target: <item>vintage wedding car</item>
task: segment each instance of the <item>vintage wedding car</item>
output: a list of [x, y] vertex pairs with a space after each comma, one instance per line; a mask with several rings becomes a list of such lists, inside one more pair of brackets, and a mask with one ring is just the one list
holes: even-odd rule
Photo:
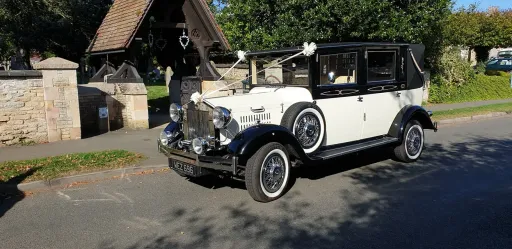
[[250, 66], [249, 74], [250, 92], [239, 95], [206, 98], [198, 103], [172, 104], [170, 108], [171, 121], [158, 138], [158, 149], [169, 158], [169, 166], [181, 176], [196, 177], [211, 174], [229, 175], [244, 181], [250, 195], [255, 201], [268, 202], [277, 199], [283, 195], [291, 179], [290, 170], [304, 164], [320, 167], [323, 161], [375, 147], [393, 147], [396, 159], [405, 162], [413, 162], [419, 158], [424, 148], [424, 129], [437, 130], [437, 124], [430, 119], [432, 114], [421, 107], [424, 88], [423, 66], [424, 46], [415, 44], [379, 43], [318, 44], [314, 53], [308, 56], [301, 55], [281, 63], [280, 61], [302, 51], [302, 46], [276, 50], [251, 52], [245, 54]]

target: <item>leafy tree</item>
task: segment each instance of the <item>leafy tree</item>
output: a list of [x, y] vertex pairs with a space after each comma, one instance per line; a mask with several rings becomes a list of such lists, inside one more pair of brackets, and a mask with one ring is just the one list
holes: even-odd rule
[[[459, 46], [460, 45], [476, 51], [478, 61], [483, 61], [487, 60], [490, 48], [499, 47], [505, 47], [512, 46], [512, 11], [499, 11], [495, 8], [485, 12], [477, 10], [477, 5], [472, 4], [467, 8], [461, 8], [449, 16], [445, 31], [445, 36], [449, 45]], [[469, 54], [468, 61], [471, 57], [471, 54]]]
[[[52, 53], [70, 60], [78, 61], [83, 54], [108, 10], [111, 0], [2, 0], [0, 3], [0, 32], [5, 39], [11, 41], [13, 46], [18, 49], [22, 49], [26, 51], [37, 51], [45, 54]], [[26, 60], [28, 61], [28, 52]]]
[[347, 0], [343, 1], [335, 0], [229, 0], [228, 4], [218, 15], [218, 19], [226, 35], [235, 48], [245, 50], [268, 49], [286, 46], [293, 46], [312, 41], [319, 42], [370, 41], [381, 41], [423, 43], [427, 46], [427, 62], [431, 65], [439, 58], [442, 42], [442, 32], [443, 22], [450, 13], [451, 0]]

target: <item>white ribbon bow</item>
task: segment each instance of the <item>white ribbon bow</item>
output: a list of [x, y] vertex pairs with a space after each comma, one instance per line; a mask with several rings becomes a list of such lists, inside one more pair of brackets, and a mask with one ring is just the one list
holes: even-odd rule
[[304, 44], [304, 49], [302, 53], [307, 56], [309, 56], [313, 55], [317, 48], [316, 44], [313, 42], [309, 44], [306, 41]]
[[202, 102], [203, 98], [201, 94], [197, 92], [196, 92], [192, 94], [190, 100], [194, 102], [195, 105], [196, 103], [196, 105], [201, 102]]
[[244, 61], [247, 59], [245, 58], [246, 52], [239, 50], [237, 53], [237, 54], [239, 61]]

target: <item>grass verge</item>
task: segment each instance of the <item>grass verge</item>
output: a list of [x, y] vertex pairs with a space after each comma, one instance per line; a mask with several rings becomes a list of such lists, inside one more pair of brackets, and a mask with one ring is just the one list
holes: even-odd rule
[[28, 182], [40, 180], [48, 180], [75, 174], [86, 173], [101, 170], [113, 169], [126, 167], [145, 159], [144, 155], [121, 150], [111, 150], [91, 153], [80, 153], [51, 157], [30, 160], [12, 161], [0, 163], [0, 182], [14, 181], [16, 183]]
[[437, 121], [442, 120], [455, 118], [475, 116], [476, 115], [481, 115], [488, 114], [494, 112], [512, 112], [512, 103], [502, 103], [498, 104], [495, 104], [476, 107], [463, 108], [459, 109], [450, 110], [434, 112], [432, 119]]

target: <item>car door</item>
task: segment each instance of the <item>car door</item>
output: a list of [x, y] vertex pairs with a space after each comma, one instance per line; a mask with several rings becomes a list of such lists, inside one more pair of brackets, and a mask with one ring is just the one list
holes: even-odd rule
[[324, 114], [326, 125], [326, 133], [324, 145], [329, 146], [341, 144], [354, 141], [361, 139], [361, 135], [363, 122], [363, 104], [360, 99], [362, 87], [359, 78], [362, 54], [362, 50], [358, 49], [341, 49], [336, 51], [330, 50], [328, 52], [320, 51], [316, 58], [316, 75], [313, 81], [313, 97]]
[[366, 80], [365, 89], [366, 94], [363, 96], [364, 122], [362, 134], [363, 139], [375, 137], [387, 134], [394, 119], [407, 102], [400, 100], [408, 96], [404, 96], [405, 80], [405, 76], [403, 68], [405, 58], [402, 60], [399, 47], [395, 48], [368, 48], [365, 52], [365, 62]]

